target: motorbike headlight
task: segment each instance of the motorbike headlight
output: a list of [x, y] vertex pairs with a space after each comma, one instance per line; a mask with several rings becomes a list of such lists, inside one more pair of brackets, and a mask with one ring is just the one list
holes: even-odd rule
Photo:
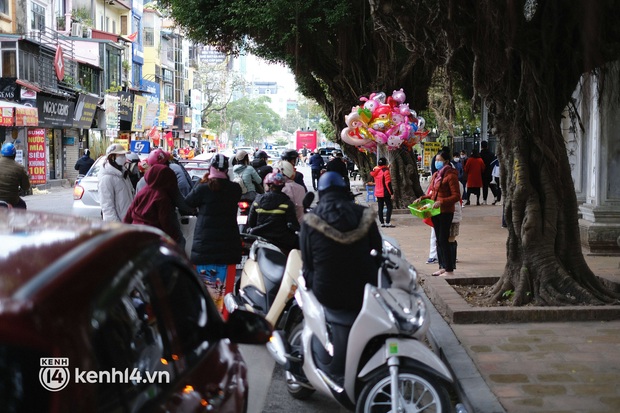
[[398, 329], [400, 333], [408, 335], [413, 335], [426, 323], [426, 306], [420, 295], [416, 293], [410, 294], [394, 294], [386, 289], [376, 289], [375, 296], [392, 321]]

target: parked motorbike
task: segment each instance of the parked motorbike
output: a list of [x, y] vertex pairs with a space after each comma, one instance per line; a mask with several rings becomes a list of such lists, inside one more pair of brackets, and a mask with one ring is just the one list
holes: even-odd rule
[[[300, 275], [295, 298], [303, 313], [303, 322], [290, 333], [276, 330], [267, 346], [272, 356], [286, 371], [288, 392], [295, 398], [306, 399], [317, 390], [334, 399], [346, 408], [360, 413], [377, 412], [451, 412], [452, 408], [448, 391], [454, 381], [448, 368], [424, 341], [430, 322], [425, 305], [418, 288], [416, 271], [406, 260], [394, 242], [384, 238], [381, 265], [378, 272], [378, 286], [366, 285], [362, 310], [358, 315], [330, 310], [322, 306]], [[330, 371], [330, 367], [339, 362], [334, 355], [345, 354], [340, 361], [344, 374]]]
[[298, 306], [293, 306], [297, 311], [296, 316], [290, 313], [296, 287], [295, 282], [301, 270], [302, 264], [300, 250], [294, 249], [287, 256], [277, 247], [262, 237], [244, 233], [240, 235], [245, 245], [251, 244], [248, 256], [244, 264], [240, 277], [236, 282], [233, 292], [226, 295], [224, 299], [224, 303], [229, 313], [241, 308], [263, 315], [272, 325], [286, 331], [299, 322], [301, 315]]

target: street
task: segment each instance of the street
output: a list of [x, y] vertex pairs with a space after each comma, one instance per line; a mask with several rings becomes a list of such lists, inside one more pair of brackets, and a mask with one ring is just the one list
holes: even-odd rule
[[[314, 412], [331, 413], [337, 413], [346, 412], [337, 403], [320, 394], [316, 394], [306, 401], [299, 401], [289, 396], [285, 386], [283, 369], [278, 368], [263, 346], [241, 345], [240, 348], [249, 369], [249, 406], [248, 413], [265, 413], [288, 412], [310, 413]], [[72, 215], [73, 188], [69, 187], [54, 186], [46, 190], [35, 190], [33, 195], [23, 197], [29, 210], [68, 215]], [[304, 174], [311, 188], [310, 173], [309, 169]]]

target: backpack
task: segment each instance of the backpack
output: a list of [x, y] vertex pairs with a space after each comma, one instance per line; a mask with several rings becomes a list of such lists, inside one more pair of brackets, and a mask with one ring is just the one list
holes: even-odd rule
[[248, 190], [243, 179], [243, 178], [242, 174], [240, 174], [234, 173], [234, 175], [233, 182], [237, 183], [241, 188], [242, 192], [242, 194], [244, 194], [248, 192]]

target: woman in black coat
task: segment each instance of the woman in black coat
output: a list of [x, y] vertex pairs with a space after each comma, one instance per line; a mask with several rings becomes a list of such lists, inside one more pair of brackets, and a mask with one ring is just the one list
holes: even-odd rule
[[241, 197], [241, 187], [228, 179], [228, 158], [218, 153], [213, 159], [208, 173], [192, 190], [185, 199], [188, 206], [198, 208], [198, 217], [195, 229], [191, 255], [191, 262], [196, 265], [219, 264], [238, 264], [241, 260], [241, 242], [236, 218], [239, 201]]

